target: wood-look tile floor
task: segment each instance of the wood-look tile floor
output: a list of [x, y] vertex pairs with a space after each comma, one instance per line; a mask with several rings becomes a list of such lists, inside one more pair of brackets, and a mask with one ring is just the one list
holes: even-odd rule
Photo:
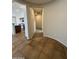
[[24, 57], [26, 59], [67, 59], [67, 54], [66, 56], [67, 52], [66, 49], [67, 51], [66, 47], [57, 41], [53, 39], [47, 37], [43, 37], [43, 34], [42, 33], [38, 34], [40, 33], [35, 33], [32, 39], [28, 40], [26, 39], [21, 35], [17, 36], [19, 35], [16, 36], [16, 34], [13, 38], [13, 55], [12, 53], [13, 57], [18, 57], [16, 56], [20, 57]]

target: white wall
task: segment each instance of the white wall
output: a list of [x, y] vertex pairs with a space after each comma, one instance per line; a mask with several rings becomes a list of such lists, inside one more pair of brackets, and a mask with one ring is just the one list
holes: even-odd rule
[[66, 3], [67, 5], [66, 0], [57, 0], [53, 2], [44, 6], [44, 19], [43, 23], [44, 27], [43, 25], [44, 36], [47, 36], [55, 39], [59, 41], [65, 45], [66, 47], [67, 45], [67, 19], [66, 15], [67, 17], [66, 12], [67, 14], [66, 9]]
[[28, 6], [27, 7], [27, 12], [28, 16], [27, 14], [28, 22], [28, 27], [29, 31], [28, 29], [29, 33], [29, 38], [32, 38], [33, 35], [35, 30], [34, 24], [35, 20], [35, 18], [34, 14], [33, 9]]
[[35, 19], [36, 23], [36, 27], [37, 29], [41, 28], [42, 30], [42, 15], [38, 15], [34, 18], [37, 18]]
[[12, 17], [12, 35], [15, 35], [15, 26], [14, 28], [15, 24], [13, 23], [16, 23], [16, 17]]

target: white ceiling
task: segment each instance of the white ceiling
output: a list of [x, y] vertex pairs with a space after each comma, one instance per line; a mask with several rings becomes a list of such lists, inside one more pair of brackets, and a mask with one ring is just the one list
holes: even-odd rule
[[51, 1], [54, 1], [52, 0], [25, 0], [28, 2], [36, 4], [43, 4], [47, 3]]
[[45, 4], [49, 2], [53, 1], [55, 0], [13, 0], [11, 1], [16, 1], [23, 4], [29, 3], [36, 4]]

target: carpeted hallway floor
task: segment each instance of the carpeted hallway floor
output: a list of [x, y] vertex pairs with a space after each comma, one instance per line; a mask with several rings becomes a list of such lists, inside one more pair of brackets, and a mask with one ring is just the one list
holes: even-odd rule
[[43, 36], [43, 33], [35, 33], [32, 39], [28, 40], [22, 35], [24, 34], [19, 33], [21, 34], [18, 34], [14, 36], [13, 35], [13, 40], [12, 47], [13, 45], [12, 49], [13, 55], [12, 53], [13, 58], [17, 57], [21, 57], [21, 59], [67, 59], [67, 54], [66, 56], [67, 52], [66, 49], [67, 51], [66, 47], [57, 41], [53, 39], [46, 37]]

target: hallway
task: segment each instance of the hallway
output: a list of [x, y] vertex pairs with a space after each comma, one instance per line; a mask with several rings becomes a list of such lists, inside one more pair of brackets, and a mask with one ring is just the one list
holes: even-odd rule
[[46, 37], [43, 36], [43, 33], [35, 33], [32, 39], [28, 39], [28, 41], [24, 36], [23, 38], [22, 34], [17, 34], [17, 35], [13, 37], [13, 49], [12, 47], [13, 51], [13, 57], [24, 57], [26, 59], [67, 59], [66, 53], [67, 55], [66, 51], [66, 47], [57, 41], [53, 39]]

